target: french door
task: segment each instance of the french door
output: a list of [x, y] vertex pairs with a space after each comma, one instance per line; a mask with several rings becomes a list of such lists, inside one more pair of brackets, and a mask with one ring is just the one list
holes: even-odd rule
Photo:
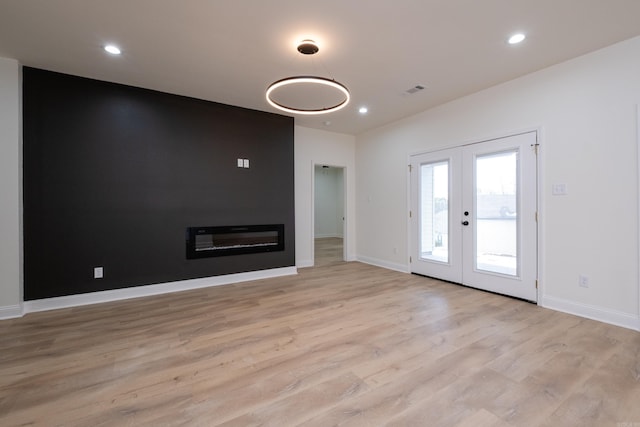
[[537, 301], [537, 176], [536, 155], [537, 141], [536, 131], [411, 157], [411, 272], [532, 301]]

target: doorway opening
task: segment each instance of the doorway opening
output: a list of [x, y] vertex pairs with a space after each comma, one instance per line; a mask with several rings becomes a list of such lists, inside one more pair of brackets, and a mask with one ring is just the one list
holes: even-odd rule
[[345, 204], [344, 167], [316, 164], [314, 168], [314, 266], [320, 266], [345, 261], [344, 247], [345, 225]]

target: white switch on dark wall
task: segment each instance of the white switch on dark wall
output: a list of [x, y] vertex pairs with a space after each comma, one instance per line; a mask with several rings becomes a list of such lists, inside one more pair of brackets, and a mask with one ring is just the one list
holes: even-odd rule
[[104, 277], [104, 271], [103, 267], [95, 267], [94, 270], [94, 278], [96, 279], [100, 279]]

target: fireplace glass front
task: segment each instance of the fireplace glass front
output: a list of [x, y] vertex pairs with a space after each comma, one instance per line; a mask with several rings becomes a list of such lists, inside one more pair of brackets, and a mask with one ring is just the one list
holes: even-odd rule
[[229, 226], [194, 227], [187, 228], [186, 254], [188, 259], [266, 252], [284, 250], [284, 224], [279, 224], [267, 225]]

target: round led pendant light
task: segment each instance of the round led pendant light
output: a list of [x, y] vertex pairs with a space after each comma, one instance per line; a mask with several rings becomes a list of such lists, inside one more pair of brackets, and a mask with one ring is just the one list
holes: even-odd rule
[[[283, 111], [296, 114], [311, 115], [325, 114], [340, 110], [349, 103], [350, 97], [348, 89], [342, 84], [332, 79], [315, 76], [293, 76], [276, 81], [269, 86], [266, 92], [266, 98], [270, 105]], [[311, 40], [303, 40], [296, 49], [303, 55], [313, 55], [319, 51], [317, 44]]]

